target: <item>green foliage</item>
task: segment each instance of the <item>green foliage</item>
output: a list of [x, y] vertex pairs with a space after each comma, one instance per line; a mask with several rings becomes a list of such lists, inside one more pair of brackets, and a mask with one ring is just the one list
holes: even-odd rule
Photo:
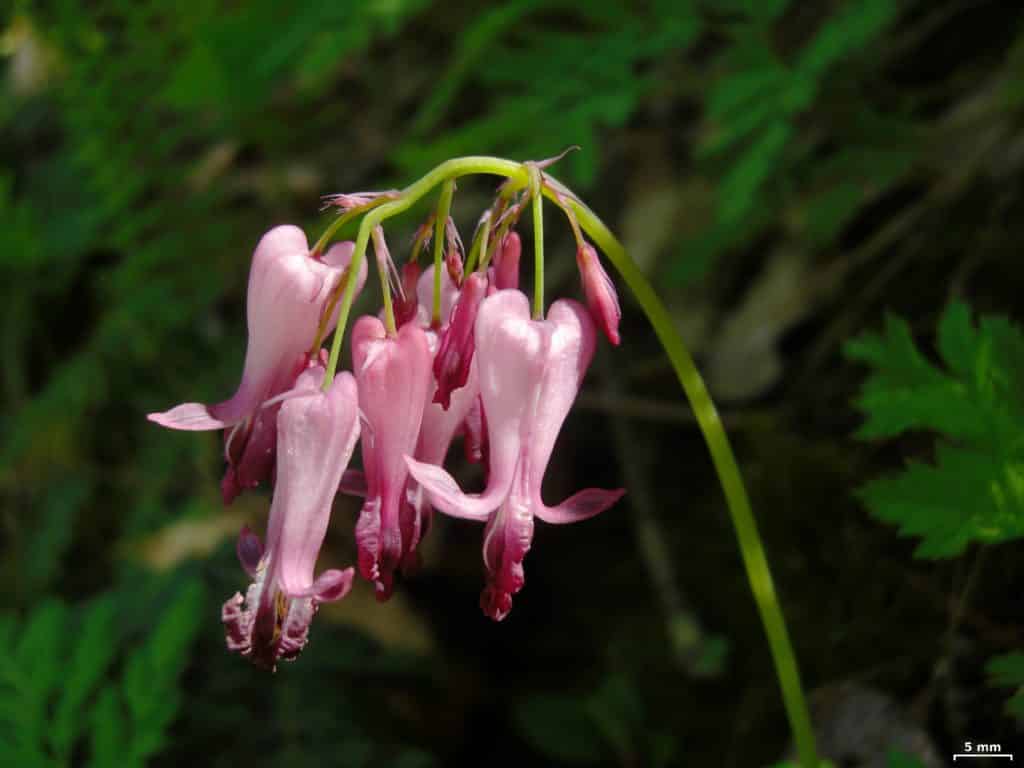
[[0, 635], [14, 651], [0, 663], [0, 751], [21, 766], [66, 766], [87, 744], [92, 768], [141, 766], [164, 745], [167, 732], [180, 707], [179, 678], [204, 610], [204, 593], [198, 582], [190, 581], [177, 588], [149, 634], [137, 639], [123, 632], [117, 593], [107, 593], [74, 610], [59, 600], [43, 601], [22, 622], [9, 615], [0, 618]]
[[861, 496], [877, 518], [898, 525], [901, 533], [922, 538], [916, 553], [919, 557], [949, 557], [960, 553], [971, 541], [998, 542], [1024, 536], [1024, 339], [1024, 335], [1003, 316], [983, 316], [975, 326], [966, 305], [954, 302], [945, 310], [938, 327], [938, 350], [942, 365], [931, 363], [916, 346], [906, 321], [889, 316], [883, 335], [868, 334], [847, 344], [847, 357], [868, 364], [872, 370], [856, 403], [868, 418], [858, 434], [863, 439], [889, 438], [915, 429], [939, 433], [933, 464], [911, 461], [903, 472], [876, 479], [860, 489]]
[[777, 223], [780, 208], [788, 203], [791, 217], [803, 223], [803, 231], [795, 233], [809, 245], [819, 247], [832, 241], [862, 206], [906, 173], [912, 154], [894, 140], [902, 133], [882, 130], [867, 105], [860, 105], [855, 127], [829, 139], [834, 146], [826, 159], [817, 154], [808, 162], [816, 146], [804, 139], [799, 124], [802, 115], [817, 108], [829, 111], [829, 83], [837, 64], [852, 58], [870, 62], [871, 45], [897, 17], [900, 7], [891, 0], [866, 0], [844, 4], [832, 17], [821, 23], [812, 38], [797, 51], [785, 52], [772, 45], [773, 27], [788, 2], [714, 4], [715, 11], [729, 10], [746, 19], [717, 59], [718, 78], [704, 94], [705, 131], [696, 155], [719, 180], [716, 191], [717, 216], [703, 231], [687, 239], [671, 271], [676, 281], [687, 282], [705, 275], [721, 254], [744, 244]]
[[[412, 174], [454, 155], [487, 152], [536, 159], [555, 155], [570, 145], [581, 148], [566, 160], [571, 180], [584, 187], [594, 183], [599, 165], [598, 148], [602, 131], [623, 125], [658, 84], [656, 79], [640, 74], [641, 70], [667, 56], [677, 56], [694, 42], [702, 26], [695, 6], [682, 0], [657, 0], [646, 5], [624, 3], [578, 4], [555, 0], [521, 0], [483, 11], [459, 38], [452, 61], [412, 124], [413, 137], [399, 148], [396, 158]], [[471, 82], [488, 101], [488, 108], [439, 137], [427, 140], [427, 134]], [[551, 15], [568, 13], [574, 18], [550, 24]], [[523, 131], [523, 125], [543, 124], [544, 131]]]
[[1005, 704], [1005, 711], [1019, 721], [1024, 721], [1024, 652], [1014, 652], [991, 658], [986, 665], [990, 685], [996, 687], [1010, 687], [1017, 689]]

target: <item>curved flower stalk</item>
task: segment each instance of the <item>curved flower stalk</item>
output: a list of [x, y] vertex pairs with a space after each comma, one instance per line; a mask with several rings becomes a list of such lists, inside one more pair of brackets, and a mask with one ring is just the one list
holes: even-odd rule
[[[165, 412], [148, 414], [150, 420], [162, 426], [180, 430], [212, 430], [230, 428], [225, 440], [225, 453], [229, 465], [222, 486], [225, 503], [230, 503], [242, 488], [251, 487], [268, 478], [273, 468], [277, 406], [263, 404], [292, 387], [298, 377], [311, 361], [309, 349], [316, 336], [329, 298], [345, 274], [352, 257], [354, 243], [336, 243], [319, 259], [311, 257], [305, 234], [297, 227], [283, 224], [267, 232], [256, 247], [250, 271], [247, 298], [248, 343], [241, 382], [232, 398], [216, 404], [184, 403]], [[354, 290], [359, 291], [366, 280], [366, 265], [361, 264]], [[333, 328], [338, 316], [336, 309], [324, 324], [328, 331]]]
[[350, 373], [339, 375], [326, 393], [318, 388], [325, 372], [320, 365], [303, 372], [279, 410], [277, 430], [277, 480], [268, 524], [267, 545], [265, 552], [257, 537], [246, 528], [240, 534], [238, 545], [239, 561], [254, 580], [244, 597], [238, 592], [223, 605], [222, 614], [228, 649], [238, 652], [260, 666], [273, 669], [278, 661], [294, 659], [306, 645], [310, 623], [320, 603], [342, 599], [352, 587], [354, 569], [327, 570], [314, 580], [315, 563], [327, 529], [332, 503], [360, 432], [356, 384]]
[[[653, 288], [601, 220], [546, 170], [554, 160], [519, 163], [489, 156], [447, 160], [404, 189], [377, 195], [349, 195], [335, 199], [342, 210], [310, 251], [303, 235], [292, 227], [271, 230], [257, 248], [248, 294], [250, 342], [242, 382], [233, 398], [217, 405], [186, 404], [150, 418], [173, 429], [218, 429], [230, 426], [225, 499], [271, 472], [274, 449], [286, 453], [277, 425], [294, 400], [292, 384], [308, 366], [318, 371], [318, 359], [310, 353], [337, 322], [321, 388], [332, 394], [349, 314], [365, 273], [365, 256], [372, 237], [382, 278], [383, 320], [361, 318], [352, 335], [359, 405], [364, 415], [365, 484], [351, 471], [346, 488], [368, 493], [357, 527], [361, 572], [376, 583], [378, 598], [390, 595], [394, 568], [408, 563], [430, 514], [422, 494], [446, 513], [486, 522], [484, 549], [489, 580], [481, 602], [487, 614], [502, 619], [523, 582], [522, 563], [532, 541], [533, 519], [567, 523], [594, 515], [618, 499], [622, 491], [584, 490], [554, 508], [545, 505], [539, 492], [552, 447], [592, 355], [597, 327], [616, 345], [621, 311], [614, 287], [598, 257], [598, 250], [613, 264], [650, 321], [691, 404], [722, 485], [752, 591], [765, 628], [802, 768], [818, 768], [813, 734], [794, 655], [746, 491], [727, 436], [692, 358]], [[316, 601], [334, 598], [349, 588], [346, 577], [312, 581], [311, 542], [321, 540], [324, 515], [318, 512], [303, 545], [303, 587], [283, 586], [289, 526], [272, 523], [266, 554], [252, 534], [242, 533], [238, 554], [257, 579], [247, 600], [237, 596], [224, 607], [230, 644], [269, 665], [301, 648]], [[545, 318], [544, 200], [552, 201], [566, 216], [578, 246], [577, 257], [590, 314], [579, 303], [555, 300]], [[433, 269], [419, 278], [415, 308], [409, 294], [418, 266], [406, 270], [401, 281], [391, 279], [382, 223], [408, 210], [435, 188], [441, 188], [437, 206], [414, 240], [411, 261], [417, 261], [432, 229]], [[457, 178], [472, 174], [504, 176], [493, 202], [481, 216], [466, 261], [449, 216]], [[462, 430], [470, 457], [486, 461], [488, 480], [483, 494], [465, 495], [440, 465], [453, 432]], [[528, 208], [532, 218], [534, 270], [532, 313], [517, 288], [521, 243], [514, 227]], [[472, 322], [469, 303], [452, 315], [460, 285], [475, 294], [476, 271], [489, 275], [486, 293]], [[355, 242], [319, 256], [346, 222], [360, 221]], [[450, 397], [448, 410], [432, 402], [435, 359], [442, 398]], [[401, 287], [397, 324], [388, 281]], [[298, 508], [284, 491], [274, 509]], [[431, 339], [447, 351], [432, 357]], [[288, 449], [287, 473], [298, 478]], [[333, 467], [341, 478], [347, 455]], [[358, 278], [339, 280], [343, 267]]]
[[576, 302], [562, 299], [553, 304], [545, 321], [531, 321], [529, 302], [520, 291], [505, 289], [482, 301], [475, 328], [482, 403], [487, 416], [490, 451], [488, 487], [475, 497], [463, 493], [449, 474], [439, 467], [406, 456], [410, 471], [436, 508], [457, 517], [487, 521], [483, 554], [489, 580], [480, 601], [484, 613], [500, 621], [511, 609], [512, 596], [522, 588], [524, 581], [522, 562], [531, 544], [534, 516], [551, 523], [571, 523], [598, 514], [623, 496], [624, 490], [586, 489], [552, 508], [541, 499], [541, 485], [556, 438], [572, 404], [594, 352], [595, 330], [586, 310]]
[[356, 527], [360, 575], [374, 583], [378, 600], [387, 600], [392, 593], [394, 572], [409, 551], [412, 535], [403, 535], [400, 515], [408, 473], [402, 457], [414, 451], [418, 437], [431, 378], [431, 359], [426, 332], [415, 323], [403, 325], [395, 337], [388, 336], [383, 323], [375, 317], [363, 316], [355, 324], [352, 334], [353, 365], [360, 404], [366, 426], [363, 433], [362, 453], [367, 493]]

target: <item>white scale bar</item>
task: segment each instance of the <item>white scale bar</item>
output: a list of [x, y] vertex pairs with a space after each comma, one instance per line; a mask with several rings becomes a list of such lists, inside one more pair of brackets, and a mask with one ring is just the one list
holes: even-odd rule
[[954, 763], [959, 758], [1008, 758], [1013, 762], [1013, 755], [1008, 753], [973, 753], [967, 754], [965, 753], [953, 754]]

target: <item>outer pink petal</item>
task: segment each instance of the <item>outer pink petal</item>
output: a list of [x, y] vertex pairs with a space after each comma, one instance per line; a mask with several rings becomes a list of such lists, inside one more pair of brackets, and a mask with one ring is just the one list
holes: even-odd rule
[[538, 382], [543, 375], [551, 331], [544, 323], [531, 321], [529, 303], [525, 295], [515, 289], [496, 292], [481, 302], [476, 325], [476, 348], [481, 398], [487, 422], [489, 451], [488, 486], [509, 487], [519, 459], [524, 437], [528, 436], [532, 412], [537, 408]]
[[367, 496], [356, 528], [360, 574], [376, 583], [378, 599], [388, 599], [392, 586], [392, 574], [401, 561], [405, 546], [402, 538], [400, 514], [408, 471], [402, 457], [415, 449], [430, 381], [430, 353], [426, 332], [413, 323], [402, 326], [396, 338], [388, 338], [378, 318], [366, 316], [359, 319], [352, 332], [353, 364], [359, 388], [360, 407], [368, 426], [363, 442], [363, 461], [367, 482]]
[[[344, 372], [337, 376], [328, 391], [291, 398], [282, 404], [278, 420], [278, 457], [277, 480], [269, 523], [268, 548], [277, 562], [276, 570], [282, 590], [289, 596], [311, 596], [315, 563], [326, 532], [332, 505], [342, 474], [350, 459], [360, 432], [356, 384], [351, 374]], [[322, 380], [323, 369], [315, 368], [302, 375], [317, 383]]]
[[416, 461], [410, 455], [405, 457], [411, 475], [420, 485], [428, 497], [430, 503], [443, 512], [451, 516], [464, 519], [482, 521], [501, 504], [508, 492], [511, 482], [511, 475], [505, 483], [488, 482], [488, 487], [483, 494], [471, 495], [463, 493], [454, 479], [440, 466]]
[[200, 431], [222, 429], [230, 425], [228, 423], [213, 417], [210, 413], [206, 405], [198, 403], [184, 403], [162, 413], [151, 413], [147, 415], [147, 419], [159, 425], [172, 429], [194, 431]]
[[545, 522], [555, 524], [563, 524], [572, 523], [587, 519], [596, 515], [615, 504], [625, 493], [625, 489], [609, 490], [593, 488], [589, 488], [578, 492], [555, 507], [548, 507], [542, 504], [535, 504], [533, 508], [534, 514]]

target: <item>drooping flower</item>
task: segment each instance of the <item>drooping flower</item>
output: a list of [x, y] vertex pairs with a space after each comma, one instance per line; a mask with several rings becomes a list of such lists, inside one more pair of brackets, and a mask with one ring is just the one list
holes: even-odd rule
[[600, 261], [596, 250], [588, 243], [584, 243], [577, 250], [576, 258], [589, 310], [593, 318], [611, 344], [617, 346], [620, 342], [618, 327], [621, 316], [621, 310], [615, 287]]
[[[217, 404], [185, 403], [162, 413], [150, 413], [147, 418], [161, 426], [182, 430], [211, 430], [231, 428], [225, 439], [225, 451], [229, 466], [222, 485], [225, 503], [229, 503], [241, 488], [254, 486], [269, 477], [274, 461], [277, 407], [261, 408], [265, 402], [292, 388], [298, 376], [312, 363], [309, 353], [331, 293], [344, 274], [351, 259], [354, 245], [350, 242], [334, 244], [319, 260], [311, 256], [305, 234], [297, 227], [286, 225], [276, 227], [265, 234], [255, 249], [249, 277], [247, 300], [248, 343], [242, 377], [238, 389], [230, 399]], [[357, 291], [361, 290], [366, 278], [365, 260], [357, 278]], [[325, 334], [332, 330], [337, 320], [336, 309], [325, 325]]]
[[425, 331], [416, 323], [408, 323], [400, 328], [396, 337], [389, 337], [381, 320], [371, 316], [362, 316], [352, 330], [353, 369], [358, 386], [359, 404], [366, 422], [362, 442], [362, 453], [367, 493], [356, 527], [360, 575], [375, 583], [376, 597], [382, 601], [389, 598], [393, 587], [393, 576], [409, 547], [410, 535], [403, 536], [400, 515], [408, 472], [402, 456], [415, 450], [431, 377], [431, 356]]
[[263, 667], [273, 669], [278, 661], [296, 658], [307, 642], [309, 625], [320, 603], [342, 599], [350, 590], [354, 575], [353, 569], [327, 570], [314, 580], [315, 563], [327, 529], [332, 503], [344, 471], [352, 455], [360, 431], [356, 382], [347, 371], [338, 375], [326, 393], [319, 388], [325, 372], [322, 366], [314, 366], [302, 374], [281, 405], [276, 429], [278, 462], [276, 481], [268, 524], [267, 545], [265, 552], [257, 536], [246, 528], [240, 534], [237, 550], [240, 562], [254, 580], [243, 597], [239, 592], [225, 602], [222, 611], [227, 646]]
[[554, 507], [546, 506], [541, 497], [542, 482], [555, 441], [593, 355], [595, 340], [594, 324], [581, 304], [568, 300], [555, 301], [544, 321], [531, 320], [528, 299], [519, 291], [505, 289], [482, 301], [476, 321], [476, 355], [482, 402], [488, 427], [489, 467], [487, 487], [481, 495], [463, 494], [452, 477], [441, 467], [406, 456], [411, 475], [422, 486], [432, 504], [445, 513], [466, 519], [487, 520], [483, 553], [489, 580], [480, 600], [484, 613], [501, 621], [510, 611], [512, 597], [524, 584], [523, 561], [532, 541], [534, 516], [548, 523], [568, 523], [592, 517], [622, 497], [624, 490], [585, 489]]

